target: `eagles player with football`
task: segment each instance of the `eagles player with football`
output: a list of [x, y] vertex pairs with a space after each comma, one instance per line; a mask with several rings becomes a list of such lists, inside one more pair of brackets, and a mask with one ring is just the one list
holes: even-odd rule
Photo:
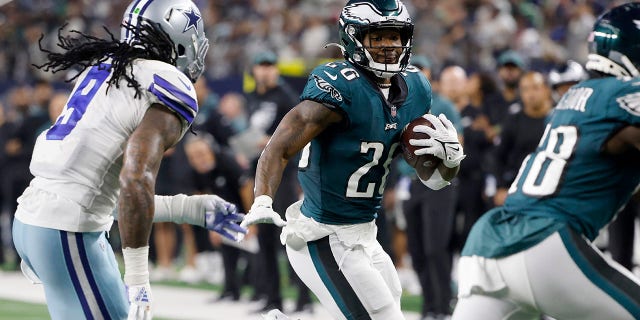
[[480, 218], [472, 229], [459, 260], [459, 299], [453, 315], [454, 320], [479, 319], [539, 319], [543, 315], [559, 319], [593, 320], [600, 319], [640, 319], [640, 279], [603, 254], [591, 243], [601, 228], [607, 225], [638, 188], [640, 181], [640, 111], [640, 32], [640, 3], [627, 3], [612, 9], [598, 18], [589, 39], [590, 52], [585, 67], [592, 73], [592, 77], [574, 86], [565, 93], [556, 106], [536, 150], [525, 158], [503, 206], [492, 209]]
[[[19, 200], [13, 227], [13, 240], [21, 258], [23, 271], [32, 281], [43, 283], [51, 319], [151, 319], [151, 297], [148, 269], [148, 242], [152, 221], [169, 221], [199, 225], [232, 238], [245, 231], [236, 224], [241, 219], [233, 205], [214, 195], [188, 196], [154, 196], [155, 181], [163, 153], [181, 139], [195, 118], [198, 108], [193, 82], [202, 74], [208, 45], [200, 12], [191, 0], [138, 0], [131, 3], [125, 12], [119, 41], [110, 33], [111, 39], [102, 39], [76, 32], [77, 38], [59, 37], [61, 52], [45, 51], [50, 59], [41, 68], [55, 72], [78, 66], [81, 70], [63, 111], [55, 123], [37, 138], [30, 166], [34, 178]], [[116, 205], [125, 266], [123, 284], [114, 254], [106, 238], [114, 219]]]
[[[379, 208], [391, 161], [400, 151], [400, 135], [406, 124], [430, 111], [432, 87], [416, 67], [408, 67], [413, 33], [413, 25], [405, 6], [398, 0], [352, 0], [346, 4], [340, 15], [339, 28], [343, 53], [346, 60], [328, 63], [317, 67], [311, 73], [299, 103], [281, 121], [259, 159], [255, 180], [255, 200], [242, 225], [269, 223], [285, 226], [280, 237], [294, 270], [336, 319], [404, 319], [400, 307], [401, 286], [392, 261], [376, 240], [375, 216]], [[430, 139], [413, 139], [419, 147], [415, 154], [435, 154], [444, 160], [428, 177], [423, 170], [419, 170], [420, 178], [428, 186], [436, 190], [446, 186], [455, 175], [464, 156], [455, 128], [447, 118], [427, 115], [439, 130], [419, 125], [414, 131], [429, 133]], [[286, 210], [286, 222], [272, 209], [272, 199], [278, 187], [286, 163], [301, 150], [298, 178], [304, 193], [304, 200], [295, 203]]]

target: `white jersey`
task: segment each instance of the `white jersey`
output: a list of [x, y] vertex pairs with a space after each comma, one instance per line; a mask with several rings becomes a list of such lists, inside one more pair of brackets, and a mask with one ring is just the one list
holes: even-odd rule
[[18, 201], [16, 216], [22, 223], [74, 232], [107, 231], [113, 222], [112, 213], [116, 206], [120, 188], [118, 179], [122, 166], [123, 153], [127, 140], [141, 122], [148, 108], [155, 103], [164, 105], [176, 113], [183, 121], [182, 136], [186, 132], [197, 113], [198, 108], [194, 86], [186, 76], [173, 66], [163, 62], [139, 59], [133, 62], [133, 75], [140, 85], [140, 95], [134, 98], [136, 92], [124, 79], [120, 79], [119, 88], [112, 85], [107, 89], [111, 73], [107, 65], [88, 67], [79, 78], [61, 114], [54, 125], [40, 135], [36, 142], [29, 170], [35, 177]]

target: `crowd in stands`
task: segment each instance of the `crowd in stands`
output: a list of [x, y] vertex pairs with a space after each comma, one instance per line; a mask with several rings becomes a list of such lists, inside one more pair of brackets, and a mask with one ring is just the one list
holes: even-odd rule
[[[489, 208], [500, 204], [524, 157], [536, 144], [543, 131], [541, 121], [551, 109], [553, 88], [547, 80], [548, 72], [569, 59], [584, 64], [587, 54], [586, 39], [598, 14], [623, 1], [593, 0], [404, 0], [415, 21], [414, 54], [430, 70], [434, 89], [460, 114], [460, 125], [467, 155], [456, 183], [455, 208], [447, 249], [454, 253], [459, 249], [472, 223]], [[276, 66], [283, 76], [305, 79], [308, 71], [321, 61], [342, 57], [335, 47], [324, 48], [325, 44], [339, 42], [335, 26], [345, 0], [194, 0], [204, 15], [206, 33], [213, 45], [208, 54], [206, 78], [195, 84], [201, 109], [193, 128], [199, 132], [198, 138], [188, 137], [163, 162], [156, 194], [197, 193], [216, 193], [228, 200], [237, 202], [245, 213], [252, 201], [251, 181], [257, 155], [266, 142], [255, 137], [268, 137], [271, 123], [284, 114], [263, 112], [250, 81], [221, 93], [210, 83], [246, 74], [250, 80], [256, 65]], [[7, 222], [15, 209], [15, 200], [31, 179], [28, 167], [31, 151], [37, 135], [51, 125], [64, 106], [71, 84], [64, 81], [74, 75], [45, 73], [32, 66], [42, 64], [46, 56], [39, 50], [39, 39], [47, 49], [55, 46], [59, 26], [67, 23], [63, 34], [78, 30], [100, 36], [106, 36], [104, 26], [118, 38], [121, 14], [130, 1], [60, 0], [11, 1], [0, 8], [0, 117], [0, 197], [3, 221]], [[249, 245], [240, 250], [203, 230], [188, 226], [176, 229], [173, 225], [157, 225], [154, 231], [156, 269], [151, 280], [180, 279], [187, 282], [224, 280], [225, 290], [221, 298], [239, 299], [239, 286], [247, 284], [256, 288], [255, 300], [270, 290], [255, 265], [263, 266], [258, 247]], [[402, 203], [412, 197], [405, 177], [412, 177], [398, 167], [395, 179], [390, 179], [380, 223], [381, 237], [399, 269], [411, 268], [406, 241], [406, 219]], [[0, 261], [12, 256], [6, 222], [2, 230], [3, 248], [9, 252], [0, 252]], [[243, 276], [236, 270], [214, 274], [211, 265], [244, 270]], [[308, 307], [308, 295], [296, 306], [301, 310]], [[294, 100], [299, 92], [296, 85], [288, 85]], [[295, 197], [301, 197], [293, 179], [291, 191]], [[221, 252], [216, 258], [202, 252]], [[405, 288], [416, 288], [408, 279]], [[279, 241], [276, 235], [270, 241]]]
[[[517, 51], [535, 69], [548, 69], [552, 64], [570, 58], [580, 62], [585, 62], [587, 51], [584, 41], [598, 13], [622, 1], [593, 0], [412, 0], [405, 2], [415, 21], [414, 53], [430, 56], [436, 71], [449, 64], [459, 65], [468, 70], [494, 70], [498, 53], [510, 49]], [[209, 52], [206, 77], [219, 79], [245, 71], [252, 56], [265, 48], [276, 52], [285, 73], [303, 76], [306, 71], [316, 65], [317, 59], [332, 58], [341, 55], [336, 48], [325, 48], [325, 44], [338, 42], [336, 24], [344, 0], [195, 0], [204, 17], [207, 35], [214, 47]], [[52, 76], [33, 69], [30, 64], [42, 64], [44, 56], [38, 49], [38, 39], [45, 34], [44, 45], [51, 47], [57, 41], [56, 34], [60, 25], [67, 23], [65, 30], [77, 30], [97, 35], [104, 35], [103, 25], [118, 38], [121, 15], [128, 2], [123, 0], [106, 1], [84, 0], [27, 0], [10, 2], [0, 7], [0, 74], [6, 75], [3, 80], [9, 83], [29, 83], [38, 78], [53, 80], [64, 79], [65, 75]]]

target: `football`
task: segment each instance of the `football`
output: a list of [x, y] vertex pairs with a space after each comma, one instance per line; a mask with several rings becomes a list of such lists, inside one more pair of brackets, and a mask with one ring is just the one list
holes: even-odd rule
[[[403, 130], [401, 137], [401, 143], [403, 155], [408, 164], [417, 170], [421, 177], [430, 176], [430, 172], [438, 166], [442, 160], [436, 156], [428, 154], [418, 156], [414, 154], [414, 151], [421, 147], [412, 146], [409, 142], [410, 139], [427, 139], [431, 137], [425, 133], [417, 133], [412, 130], [417, 125], [426, 125], [434, 128], [434, 125], [427, 119], [422, 116], [411, 121]], [[425, 172], [425, 175], [421, 174]]]

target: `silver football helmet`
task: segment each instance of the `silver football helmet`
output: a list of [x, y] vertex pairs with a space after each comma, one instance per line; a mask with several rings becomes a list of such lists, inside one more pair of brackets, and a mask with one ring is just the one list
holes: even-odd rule
[[174, 56], [177, 68], [188, 76], [194, 84], [205, 68], [205, 57], [208, 50], [209, 44], [204, 32], [204, 25], [201, 13], [195, 4], [190, 0], [138, 0], [132, 2], [125, 11], [121, 31], [121, 41], [134, 45], [139, 40], [127, 25], [139, 28], [142, 20], [146, 20], [158, 24], [174, 43]]
[[567, 62], [557, 66], [550, 70], [548, 77], [549, 83], [553, 88], [560, 85], [570, 83], [574, 84], [582, 81], [587, 79], [588, 75], [584, 68], [577, 62], [572, 60], [568, 60]]

